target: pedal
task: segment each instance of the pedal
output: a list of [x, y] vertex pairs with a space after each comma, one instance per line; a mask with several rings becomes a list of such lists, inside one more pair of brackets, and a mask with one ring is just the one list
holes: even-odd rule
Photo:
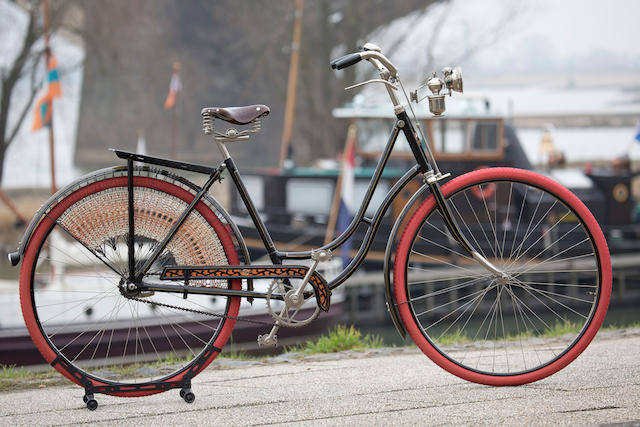
[[258, 346], [261, 347], [276, 347], [277, 345], [277, 335], [273, 334], [265, 334], [263, 335], [259, 335], [257, 339]]

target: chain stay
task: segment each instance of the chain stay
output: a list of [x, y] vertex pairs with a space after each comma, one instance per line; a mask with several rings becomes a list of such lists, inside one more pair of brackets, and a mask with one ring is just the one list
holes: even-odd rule
[[239, 321], [261, 325], [272, 326], [276, 323], [272, 322], [261, 321], [240, 317], [231, 316], [223, 314], [203, 311], [171, 305], [169, 304], [157, 302], [146, 299], [139, 298], [131, 296], [126, 296], [128, 299], [153, 305], [158, 306], [179, 310], [185, 311], [208, 316], [222, 318]]

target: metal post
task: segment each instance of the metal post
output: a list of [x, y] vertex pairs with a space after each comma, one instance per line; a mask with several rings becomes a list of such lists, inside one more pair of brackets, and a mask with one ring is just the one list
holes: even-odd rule
[[128, 184], [128, 224], [129, 232], [127, 241], [128, 249], [129, 282], [134, 283], [135, 279], [135, 261], [134, 242], [135, 235], [134, 212], [134, 197], [133, 190], [134, 192], [133, 179], [133, 161], [130, 157], [127, 162]]
[[[54, 143], [53, 109], [53, 100], [50, 98], [49, 103], [50, 114], [49, 131], [50, 164], [51, 166], [51, 193], [54, 194], [57, 190], [55, 175], [55, 166]], [[51, 56], [49, 45], [49, 15], [48, 0], [43, 0], [43, 16], [44, 20], [43, 25], [46, 67], [48, 67]]]
[[284, 126], [281, 144], [280, 163], [280, 168], [283, 168], [291, 141], [292, 132], [296, 97], [296, 93], [301, 36], [304, 0], [296, 0], [296, 5], [294, 29], [293, 38], [291, 48], [291, 54], [286, 101]]

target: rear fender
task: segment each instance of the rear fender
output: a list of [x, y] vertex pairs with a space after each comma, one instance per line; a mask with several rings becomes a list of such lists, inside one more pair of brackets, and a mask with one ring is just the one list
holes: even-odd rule
[[[126, 175], [127, 171], [127, 166], [115, 166], [95, 171], [82, 177], [61, 189], [49, 198], [36, 213], [26, 229], [23, 235], [17, 251], [9, 254], [9, 259], [14, 267], [19, 263], [31, 238], [34, 231], [40, 222], [58, 202], [73, 192], [93, 182], [110, 177]], [[241, 262], [247, 265], [251, 264], [248, 250], [240, 231], [226, 210], [209, 194], [205, 194], [203, 198], [204, 202], [210, 205], [213, 211], [219, 214], [230, 228], [231, 233], [238, 250]], [[198, 186], [192, 182], [180, 176], [171, 173], [167, 171], [145, 166], [136, 167], [136, 172], [151, 172], [166, 176], [187, 187], [195, 193], [199, 190]], [[247, 282], [249, 290], [253, 290], [253, 284], [250, 278]]]

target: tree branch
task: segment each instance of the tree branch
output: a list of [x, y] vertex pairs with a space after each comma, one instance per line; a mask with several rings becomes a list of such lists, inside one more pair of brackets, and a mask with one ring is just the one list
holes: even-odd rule
[[518, 14], [519, 12], [516, 7], [512, 7], [496, 24], [485, 32], [475, 37], [475, 43], [471, 43], [465, 50], [451, 62], [455, 64], [470, 59], [473, 55], [494, 44], [501, 39], [502, 35], [510, 30], [511, 26], [513, 26], [515, 21], [514, 19]]
[[42, 85], [37, 86], [33, 86], [28, 100], [23, 109], [20, 113], [18, 119], [14, 128], [4, 142], [4, 148], [8, 147], [15, 137], [23, 122], [29, 110], [31, 109], [33, 101], [37, 93]]
[[24, 39], [20, 52], [14, 61], [5, 81], [9, 83], [11, 88], [21, 76], [24, 66], [30, 55], [31, 48], [42, 33], [36, 29], [36, 25], [39, 15], [35, 6], [29, 12], [29, 20]]

